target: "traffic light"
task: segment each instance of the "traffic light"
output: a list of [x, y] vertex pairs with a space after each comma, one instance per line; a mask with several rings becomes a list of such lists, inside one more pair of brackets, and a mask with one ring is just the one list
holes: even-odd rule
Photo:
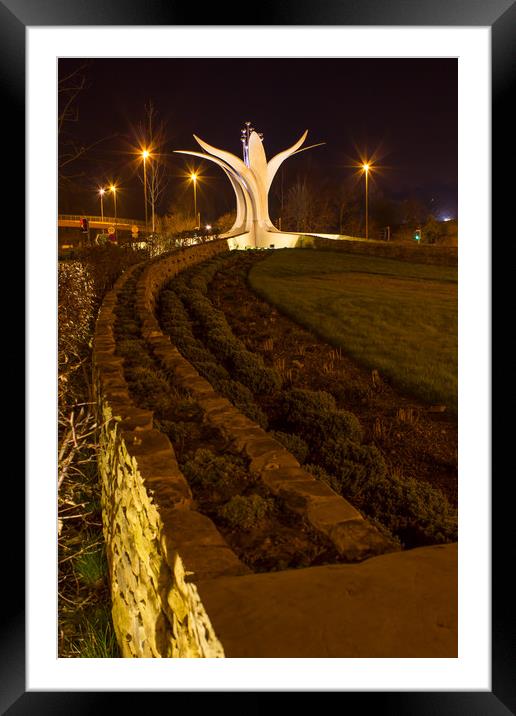
[[84, 218], [81, 218], [80, 222], [81, 228], [81, 232], [84, 233], [88, 233], [89, 228], [89, 224], [88, 219]]
[[414, 240], [420, 242], [421, 238], [421, 229], [416, 229], [414, 236]]

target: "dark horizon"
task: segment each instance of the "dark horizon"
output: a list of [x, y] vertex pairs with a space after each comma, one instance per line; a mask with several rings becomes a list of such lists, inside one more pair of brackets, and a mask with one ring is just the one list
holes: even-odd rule
[[[457, 59], [219, 59], [75, 59], [59, 60], [59, 79], [85, 63], [86, 87], [77, 96], [78, 121], [67, 123], [66, 132], [82, 147], [101, 140], [85, 156], [68, 166], [73, 184], [59, 188], [59, 211], [65, 213], [100, 214], [100, 202], [95, 188], [115, 179], [120, 185], [118, 215], [139, 219], [144, 217], [143, 188], [137, 172], [142, 169], [130, 151], [138, 146], [138, 125], [145, 120], [145, 106], [151, 99], [157, 112], [157, 121], [166, 124], [165, 143], [160, 152], [170, 180], [156, 211], [162, 215], [173, 205], [190, 209], [192, 186], [183, 176], [188, 166], [199, 167], [206, 178], [199, 186], [199, 208], [210, 222], [234, 207], [233, 191], [221, 170], [209, 162], [173, 153], [177, 149], [198, 149], [193, 134], [214, 145], [241, 156], [240, 131], [245, 121], [251, 121], [256, 130], [263, 133], [267, 158], [292, 145], [307, 128], [307, 145], [325, 141], [325, 145], [293, 157], [285, 163], [285, 190], [299, 174], [336, 184], [350, 180], [355, 170], [349, 166], [353, 160], [374, 155], [381, 170], [373, 175], [370, 190], [391, 199], [420, 199], [434, 206], [436, 214], [457, 217]], [[111, 199], [106, 196], [104, 212], [110, 214]], [[274, 201], [277, 178], [270, 191]]]

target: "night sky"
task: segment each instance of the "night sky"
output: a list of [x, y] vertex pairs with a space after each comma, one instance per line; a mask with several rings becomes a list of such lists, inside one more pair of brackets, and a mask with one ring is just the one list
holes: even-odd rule
[[[234, 194], [223, 172], [211, 163], [172, 153], [176, 149], [192, 149], [202, 151], [193, 138], [194, 133], [209, 143], [242, 156], [240, 130], [247, 119], [264, 135], [264, 148], [268, 158], [293, 144], [306, 128], [309, 132], [306, 145], [326, 141], [325, 145], [288, 159], [284, 166], [285, 190], [298, 176], [307, 174], [334, 182], [348, 181], [355, 171], [349, 165], [360, 157], [373, 157], [382, 170], [375, 175], [373, 191], [395, 199], [413, 198], [433, 199], [437, 214], [457, 216], [457, 59], [207, 59], [68, 59], [59, 61], [60, 79], [83, 64], [87, 87], [79, 93], [76, 103], [78, 121], [65, 124], [63, 137], [85, 146], [104, 138], [81, 159], [65, 167], [72, 179], [59, 188], [59, 212], [100, 214], [100, 204], [95, 189], [115, 179], [120, 186], [118, 216], [144, 218], [143, 187], [138, 178], [138, 163], [130, 153], [140, 145], [138, 127], [145, 119], [145, 105], [152, 99], [159, 120], [165, 122], [165, 144], [159, 148], [161, 161], [166, 165], [169, 182], [156, 213], [165, 213], [170, 206], [190, 208], [193, 187], [184, 178], [187, 166], [200, 168], [205, 177], [199, 188], [198, 201], [203, 220], [211, 221], [234, 207]], [[112, 214], [110, 196], [104, 199], [104, 213]]]

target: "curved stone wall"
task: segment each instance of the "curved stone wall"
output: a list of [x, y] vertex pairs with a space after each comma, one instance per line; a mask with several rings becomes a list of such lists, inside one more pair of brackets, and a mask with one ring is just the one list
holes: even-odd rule
[[[143, 336], [155, 356], [180, 385], [188, 389], [203, 410], [205, 419], [250, 461], [250, 468], [287, 507], [303, 516], [312, 527], [332, 542], [344, 560], [356, 565], [337, 564], [269, 575], [278, 588], [271, 603], [253, 600], [251, 596], [267, 575], [253, 575], [231, 550], [211, 520], [193, 509], [191, 491], [179, 468], [169, 439], [153, 428], [153, 413], [132, 404], [123, 372], [123, 360], [115, 355], [114, 325], [117, 296], [135, 266], [120, 278], [104, 302], [97, 323], [94, 347], [94, 372], [99, 414], [99, 463], [101, 476], [104, 529], [112, 591], [114, 627], [124, 657], [150, 657], [296, 656], [310, 653], [310, 644], [303, 643], [302, 653], [292, 653], [292, 634], [275, 630], [276, 643], [261, 643], [259, 629], [250, 637], [247, 629], [239, 633], [239, 623], [265, 624], [282, 603], [290, 611], [296, 575], [305, 574], [299, 596], [306, 614], [315, 608], [321, 590], [330, 591], [335, 579], [347, 595], [361, 572], [352, 572], [371, 561], [367, 558], [393, 551], [393, 546], [343, 498], [305, 472], [286, 449], [214, 391], [162, 333], [154, 313], [160, 289], [178, 272], [229, 248], [225, 239], [175, 252], [147, 263], [137, 283], [135, 304]], [[453, 576], [448, 549], [444, 570], [434, 564], [442, 562], [442, 547], [428, 564], [429, 579], [448, 581], [435, 592], [441, 594], [438, 605], [425, 605], [425, 591], [415, 597], [414, 621], [403, 625], [406, 632], [420, 634], [420, 609], [436, 609], [440, 620], [453, 623]], [[449, 638], [429, 638], [422, 648], [421, 656], [454, 656], [454, 630]], [[363, 653], [345, 640], [327, 648], [332, 656], [376, 655]], [[249, 595], [237, 607], [226, 597], [228, 585], [238, 584], [239, 594]], [[333, 623], [324, 624], [326, 614], [314, 616], [332, 642]], [[392, 656], [404, 656], [404, 646], [392, 646]], [[404, 553], [399, 553], [396, 564], [410, 564]], [[299, 629], [287, 618], [284, 630]]]
[[[99, 421], [99, 469], [102, 481], [103, 525], [111, 585], [114, 626], [123, 657], [221, 657], [225, 655], [200, 600], [195, 585], [188, 582], [188, 571], [193, 568], [204, 577], [216, 574], [233, 575], [249, 572], [226, 545], [210, 520], [191, 510], [191, 492], [177, 465], [173, 449], [168, 438], [153, 428], [153, 414], [132, 404], [124, 377], [122, 359], [115, 356], [115, 341], [113, 332], [117, 294], [133, 271], [135, 266], [120, 278], [104, 301], [97, 322], [94, 342], [93, 365]], [[191, 544], [204, 546], [203, 554], [196, 553]], [[209, 560], [214, 551], [218, 560]]]

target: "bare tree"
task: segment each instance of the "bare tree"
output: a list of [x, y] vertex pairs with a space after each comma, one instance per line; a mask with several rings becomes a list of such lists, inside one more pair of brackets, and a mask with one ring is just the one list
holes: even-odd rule
[[165, 124], [157, 120], [157, 110], [151, 99], [145, 107], [145, 121], [139, 126], [144, 145], [149, 153], [149, 169], [140, 177], [142, 182], [146, 181], [146, 192], [147, 202], [151, 207], [151, 219], [152, 233], [156, 233], [156, 207], [168, 183], [166, 176], [165, 165], [163, 161], [163, 154], [162, 150], [165, 144]]
[[215, 225], [222, 233], [229, 231], [233, 225], [236, 219], [236, 214], [235, 210], [230, 212], [227, 212], [221, 216], [216, 220]]
[[85, 174], [84, 172], [70, 173], [70, 165], [85, 155], [94, 147], [105, 140], [117, 136], [104, 137], [86, 145], [77, 142], [70, 127], [79, 123], [80, 114], [77, 100], [80, 94], [88, 86], [85, 71], [88, 63], [84, 63], [59, 79], [58, 84], [58, 120], [57, 124], [58, 136], [58, 175], [60, 183], [68, 182]]
[[329, 231], [335, 222], [334, 213], [331, 204], [331, 198], [328, 189], [323, 186], [316, 188], [309, 183], [306, 177], [302, 178], [298, 177], [294, 184], [287, 191], [284, 204], [284, 229], [296, 231]]

